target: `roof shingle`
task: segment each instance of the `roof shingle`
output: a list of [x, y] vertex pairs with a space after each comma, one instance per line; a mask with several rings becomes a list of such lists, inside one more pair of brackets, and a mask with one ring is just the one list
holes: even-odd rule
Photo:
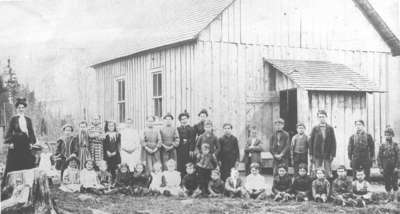
[[342, 64], [339, 64], [326, 61], [313, 61], [291, 60], [263, 59], [285, 75], [299, 86], [307, 90], [322, 91], [354, 91], [377, 92], [382, 92], [377, 85], [366, 77], [352, 70], [348, 67]]

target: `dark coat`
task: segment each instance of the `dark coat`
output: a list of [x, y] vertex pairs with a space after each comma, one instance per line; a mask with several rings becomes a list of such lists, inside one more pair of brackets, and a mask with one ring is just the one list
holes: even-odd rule
[[[109, 168], [116, 168], [117, 165], [121, 163], [121, 157], [120, 153], [121, 147], [121, 137], [120, 133], [117, 133], [115, 141], [114, 139], [113, 141], [109, 135], [106, 136], [106, 137], [103, 144], [104, 154], [104, 159], [107, 163]], [[116, 155], [109, 157], [106, 155], [107, 151], [110, 152], [116, 152]]]
[[14, 148], [9, 150], [7, 156], [7, 161], [6, 165], [5, 174], [9, 172], [20, 170], [29, 169], [33, 168], [35, 165], [35, 158], [31, 152], [30, 145], [36, 143], [36, 139], [33, 128], [31, 119], [25, 116], [27, 128], [28, 133], [22, 132], [19, 125], [19, 116], [13, 116], [9, 123], [8, 129], [5, 136], [5, 144], [13, 144]]
[[195, 136], [197, 140], [198, 136], [199, 137], [205, 132], [204, 127], [204, 121], [202, 121], [194, 125]]
[[275, 155], [283, 154], [281, 160], [288, 160], [290, 156], [290, 137], [288, 133], [286, 131], [282, 130], [280, 135], [279, 141], [278, 142], [278, 137], [277, 130], [270, 138], [270, 146], [269, 148], [272, 155], [275, 159]]
[[378, 166], [383, 169], [392, 169], [397, 167], [400, 168], [400, 149], [397, 143], [395, 142], [390, 142], [392, 143], [385, 141], [387, 142], [382, 143], [379, 149], [378, 158], [377, 157], [378, 162]]
[[297, 176], [294, 180], [292, 185], [292, 189], [293, 193], [303, 192], [307, 192], [307, 194], [311, 194], [312, 182], [313, 181], [311, 177], [307, 175], [303, 175], [305, 176]]
[[75, 154], [77, 158], [78, 156], [79, 147], [76, 142], [77, 141], [73, 141], [74, 136], [71, 136], [67, 138], [61, 138], [57, 140], [56, 150], [55, 154], [56, 160], [56, 169], [61, 170], [63, 170], [67, 168], [66, 160], [71, 154]]
[[363, 163], [364, 167], [370, 168], [372, 166], [372, 162], [374, 158], [375, 150], [374, 152], [375, 148], [374, 141], [371, 135], [367, 133], [365, 133], [365, 139], [361, 139], [364, 137], [358, 137], [358, 142], [356, 142], [357, 134], [354, 134], [350, 137], [348, 147], [348, 157], [351, 162], [351, 165], [354, 170], [354, 168], [357, 162], [359, 163]]
[[190, 151], [194, 152], [195, 148], [195, 138], [196, 134], [194, 128], [188, 125], [189, 126], [181, 126], [177, 128], [179, 136], [180, 141], [178, 147], [176, 148], [177, 154], [177, 170], [181, 172], [182, 175], [185, 174], [185, 166], [188, 162], [192, 161], [192, 159], [189, 154]]
[[336, 156], [336, 142], [335, 133], [333, 127], [327, 124], [326, 127], [326, 134], [325, 141], [324, 141], [321, 129], [319, 125], [314, 127], [312, 130], [309, 141], [310, 145], [309, 151], [311, 156], [311, 157], [315, 158], [324, 159], [328, 159], [332, 158]]
[[212, 133], [204, 133], [199, 137], [197, 138], [196, 143], [196, 148], [199, 152], [200, 154], [202, 144], [209, 144], [210, 146], [210, 153], [216, 154], [215, 155], [217, 157], [220, 151], [220, 146], [218, 138]]
[[251, 163], [255, 162], [261, 164], [261, 152], [263, 151], [262, 146], [262, 142], [260, 139], [256, 138], [255, 142], [254, 147], [250, 148], [253, 139], [249, 138], [246, 143], [244, 151], [243, 163], [244, 161], [246, 168], [246, 173], [247, 175], [250, 171], [250, 169], [249, 168]]
[[287, 174], [285, 174], [285, 175], [281, 177], [277, 175], [277, 176], [274, 177], [273, 181], [272, 192], [276, 194], [278, 192], [284, 192], [289, 193], [291, 189], [292, 183], [291, 177]]
[[218, 159], [221, 163], [221, 176], [222, 180], [226, 180], [226, 178], [230, 176], [230, 171], [232, 167], [234, 167], [236, 162], [239, 162], [240, 155], [239, 151], [238, 140], [235, 136], [231, 135], [230, 136], [224, 135], [219, 140], [220, 147], [220, 151], [217, 157]]

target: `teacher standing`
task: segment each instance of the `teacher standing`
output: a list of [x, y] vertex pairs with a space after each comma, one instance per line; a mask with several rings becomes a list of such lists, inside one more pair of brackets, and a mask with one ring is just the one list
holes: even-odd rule
[[25, 111], [27, 106], [26, 98], [18, 98], [15, 105], [17, 114], [11, 118], [5, 138], [5, 144], [8, 144], [8, 152], [5, 173], [6, 174], [9, 172], [21, 170], [34, 168], [35, 158], [31, 152], [31, 146], [36, 143], [36, 139], [33, 128], [31, 119], [25, 115]]

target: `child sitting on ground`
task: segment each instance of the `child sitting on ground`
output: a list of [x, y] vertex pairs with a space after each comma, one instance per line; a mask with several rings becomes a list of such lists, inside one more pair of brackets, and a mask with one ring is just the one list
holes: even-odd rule
[[217, 161], [215, 155], [210, 152], [210, 145], [208, 144], [202, 144], [201, 147], [201, 151], [202, 152], [197, 155], [197, 171], [198, 175], [199, 187], [203, 195], [204, 196], [208, 195], [208, 183], [210, 179], [211, 171], [217, 167]]
[[361, 169], [356, 171], [356, 179], [357, 180], [353, 181], [352, 187], [353, 185], [353, 193], [356, 199], [357, 203], [357, 205], [361, 207], [365, 207], [371, 200], [371, 193], [369, 190], [369, 182], [365, 180], [365, 174], [364, 170]]
[[225, 187], [224, 183], [221, 178], [220, 172], [217, 170], [213, 170], [211, 173], [211, 179], [208, 184], [208, 189], [210, 193], [209, 196], [212, 197], [222, 197], [224, 193], [224, 189]]
[[161, 187], [163, 184], [163, 177], [162, 166], [160, 162], [156, 162], [153, 166], [153, 170], [151, 173], [151, 181], [150, 186], [149, 188], [152, 195], [159, 195], [163, 192], [163, 188]]
[[136, 164], [135, 169], [133, 174], [133, 178], [132, 182], [133, 186], [133, 194], [137, 196], [143, 196], [148, 194], [149, 192], [149, 187], [151, 180], [151, 176], [147, 174], [146, 170], [145, 169], [145, 165], [141, 163], [137, 163], [139, 164]]
[[97, 173], [94, 168], [94, 161], [92, 160], [87, 160], [85, 166], [85, 168], [81, 170], [80, 175], [80, 182], [82, 186], [81, 188], [81, 192], [86, 193], [93, 193], [100, 194], [99, 190], [104, 189], [104, 186], [101, 185], [97, 175]]
[[107, 163], [104, 161], [99, 161], [98, 164], [99, 170], [97, 174], [98, 178], [99, 181], [102, 186], [104, 186], [105, 189], [108, 190], [111, 188], [112, 182], [112, 177], [110, 172], [108, 171], [107, 170]]
[[130, 188], [132, 183], [132, 176], [128, 166], [126, 163], [124, 163], [120, 165], [116, 172], [116, 177], [115, 181], [114, 186], [118, 192], [125, 194], [130, 194], [131, 192]]
[[24, 181], [22, 176], [18, 176], [15, 180], [15, 184], [12, 186], [10, 186], [12, 190], [12, 194], [11, 197], [5, 200], [1, 201], [1, 209], [4, 210], [5, 208], [9, 208], [13, 206], [15, 206], [19, 204], [28, 204], [29, 195], [31, 187], [27, 184], [24, 184]]
[[182, 182], [182, 188], [184, 193], [186, 197], [196, 197], [200, 195], [201, 193], [198, 183], [198, 178], [196, 174], [195, 168], [193, 163], [187, 163], [186, 166], [186, 175], [183, 177]]
[[287, 172], [287, 167], [285, 164], [281, 164], [277, 166], [277, 174], [274, 178], [273, 182], [272, 191], [274, 199], [274, 201], [287, 201], [291, 198], [291, 194], [290, 193], [292, 183], [290, 175]]
[[257, 163], [252, 163], [250, 166], [250, 172], [251, 172], [246, 178], [245, 188], [246, 192], [246, 196], [249, 198], [260, 200], [264, 200], [266, 197], [266, 186], [265, 179], [259, 172], [260, 165]]
[[60, 187], [61, 190], [67, 192], [76, 192], [80, 191], [81, 184], [80, 183], [80, 172], [78, 168], [79, 166], [79, 161], [77, 157], [73, 155], [71, 155], [66, 161], [68, 165], [63, 174], [62, 184]]
[[347, 178], [347, 171], [344, 165], [340, 165], [337, 169], [338, 178], [335, 179], [332, 184], [332, 198], [335, 204], [344, 206], [348, 205], [350, 206], [354, 206], [355, 202], [352, 198], [352, 180]]
[[230, 177], [228, 177], [225, 183], [225, 192], [226, 196], [233, 198], [236, 197], [245, 197], [245, 191], [243, 185], [243, 183], [239, 176], [239, 172], [236, 168], [232, 168], [230, 173]]
[[316, 170], [316, 175], [317, 179], [313, 181], [312, 186], [312, 194], [315, 201], [318, 202], [326, 203], [330, 194], [330, 185], [329, 181], [325, 178], [325, 173], [324, 169], [320, 168], [319, 168], [317, 169]]
[[181, 182], [181, 178], [180, 174], [181, 173], [176, 170], [176, 164], [175, 160], [172, 159], [168, 160], [166, 164], [167, 168], [167, 171], [164, 171], [163, 174], [164, 181], [163, 186], [163, 194], [166, 196], [177, 196], [181, 195], [182, 192], [180, 186]]
[[292, 193], [295, 195], [296, 201], [302, 202], [300, 201], [308, 201], [311, 195], [312, 178], [308, 175], [307, 174], [307, 164], [302, 163], [298, 165], [298, 169], [297, 176], [294, 180], [292, 186]]

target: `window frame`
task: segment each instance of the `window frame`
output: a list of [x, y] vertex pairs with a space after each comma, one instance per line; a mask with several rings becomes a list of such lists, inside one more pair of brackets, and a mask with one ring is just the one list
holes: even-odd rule
[[[163, 113], [163, 74], [162, 70], [158, 69], [151, 72], [152, 91], [153, 111], [154, 116], [161, 118]], [[155, 78], [154, 80], [155, 76], [157, 76], [156, 79]]]
[[[126, 79], [123, 75], [123, 77], [118, 77], [115, 79], [116, 83], [116, 103], [117, 105], [116, 110], [119, 123], [120, 122], [125, 122], [126, 118], [126, 105], [127, 101], [126, 92]], [[121, 114], [121, 106], [123, 106], [123, 114]]]

